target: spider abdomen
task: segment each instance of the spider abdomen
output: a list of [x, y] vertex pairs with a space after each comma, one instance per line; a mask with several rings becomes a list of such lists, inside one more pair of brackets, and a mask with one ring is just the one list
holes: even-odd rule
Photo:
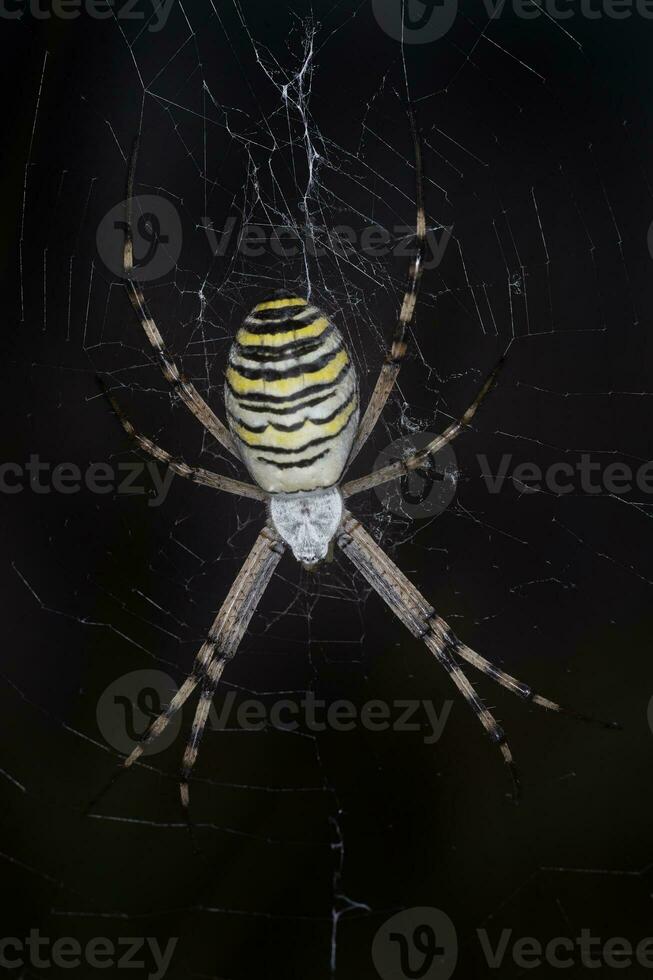
[[339, 481], [353, 443], [359, 414], [356, 372], [340, 331], [318, 308], [299, 297], [284, 293], [258, 304], [245, 319], [230, 350], [225, 389], [225, 400], [231, 429], [244, 462], [259, 486], [271, 493], [289, 493], [330, 487]]

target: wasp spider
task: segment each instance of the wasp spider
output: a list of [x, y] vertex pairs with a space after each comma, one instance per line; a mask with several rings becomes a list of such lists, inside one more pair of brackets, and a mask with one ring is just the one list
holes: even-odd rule
[[174, 362], [149, 311], [142, 288], [134, 274], [131, 217], [136, 151], [132, 154], [128, 185], [124, 262], [130, 299], [163, 373], [180, 399], [222, 446], [244, 464], [255, 483], [242, 482], [185, 463], [137, 432], [112, 398], [112, 405], [128, 434], [144, 452], [168, 465], [175, 474], [226, 492], [260, 500], [267, 507], [267, 520], [196, 656], [190, 675], [117, 772], [131, 766], [161, 733], [198, 687], [199, 699], [180, 775], [181, 803], [188, 808], [188, 784], [215, 690], [229, 661], [233, 658], [265, 589], [287, 547], [298, 561], [311, 566], [321, 562], [334, 542], [414, 636], [421, 639], [452, 680], [502, 754], [512, 776], [515, 794], [518, 782], [512, 755], [501, 728], [477, 695], [460, 664], [465, 662], [524, 700], [559, 713], [590, 720], [532, 691], [529, 686], [498, 668], [457, 638], [442, 618], [345, 507], [346, 499], [428, 465], [430, 457], [464, 430], [497, 378], [498, 364], [462, 416], [422, 450], [359, 479], [342, 483], [343, 476], [373, 429], [389, 397], [406, 351], [406, 339], [417, 301], [426, 241], [426, 223], [423, 199], [421, 150], [414, 117], [410, 114], [417, 178], [416, 250], [391, 347], [366, 410], [360, 419], [355, 367], [340, 331], [328, 316], [301, 296], [281, 290], [259, 302], [244, 320], [231, 347], [225, 381], [226, 427]]

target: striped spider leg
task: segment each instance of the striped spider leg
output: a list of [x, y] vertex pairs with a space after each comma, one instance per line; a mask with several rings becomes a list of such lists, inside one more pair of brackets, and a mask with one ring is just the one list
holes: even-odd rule
[[461, 659], [524, 700], [555, 712], [610, 728], [621, 728], [618, 723], [601, 721], [581, 714], [533, 692], [529, 686], [500, 669], [459, 641], [449, 626], [350, 513], [345, 512], [336, 540], [339, 546], [368, 582], [415, 637], [421, 639], [447, 672], [458, 689], [472, 709], [493, 743], [498, 745], [512, 778], [514, 800], [519, 796], [519, 780], [513, 757], [503, 731], [491, 713], [483, 704], [459, 665]]
[[348, 466], [353, 461], [373, 430], [387, 402], [393, 388], [407, 349], [406, 336], [412, 322], [417, 302], [427, 244], [426, 233], [426, 218], [424, 204], [422, 152], [415, 114], [410, 105], [408, 110], [414, 147], [417, 215], [416, 222], [416, 255], [409, 268], [408, 284], [392, 339], [391, 349], [381, 370], [371, 397], [359, 426], [349, 457]]
[[134, 272], [133, 235], [133, 196], [138, 147], [138, 139], [134, 139], [128, 174], [126, 204], [126, 219], [124, 229], [123, 264], [130, 300], [147, 338], [153, 349], [164, 377], [188, 409], [215, 438], [226, 449], [234, 456], [238, 456], [231, 434], [223, 422], [219, 419], [194, 386], [181, 372], [167, 348], [148, 307], [142, 286]]
[[196, 657], [190, 673], [167, 707], [150, 725], [142, 738], [120, 765], [110, 781], [89, 805], [94, 805], [125, 770], [133, 765], [162, 733], [196, 688], [200, 687], [200, 696], [189, 740], [184, 753], [180, 781], [181, 804], [188, 817], [189, 796], [188, 781], [194, 764], [214, 693], [227, 663], [234, 657], [265, 590], [280, 559], [286, 548], [270, 524], [266, 524], [259, 534], [250, 553], [235, 579]]
[[128, 437], [144, 452], [156, 460], [166, 464], [172, 472], [195, 483], [208, 486], [235, 495], [263, 501], [267, 500], [268, 495], [256, 485], [247, 483], [198, 467], [191, 466], [181, 459], [174, 457], [167, 451], [139, 432], [107, 389], [102, 379], [98, 377], [98, 382]]
[[493, 388], [505, 361], [505, 354], [486, 378], [475, 399], [460, 418], [448, 426], [443, 433], [436, 437], [423, 448], [408, 455], [405, 459], [387, 465], [365, 476], [349, 481], [341, 487], [344, 498], [381, 485], [401, 477], [413, 470], [422, 468], [446, 445], [454, 440], [471, 422], [484, 399]]

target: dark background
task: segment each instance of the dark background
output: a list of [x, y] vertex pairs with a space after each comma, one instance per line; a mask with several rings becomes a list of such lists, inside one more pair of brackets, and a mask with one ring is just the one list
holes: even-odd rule
[[[449, 34], [431, 44], [405, 46], [405, 59], [425, 141], [429, 220], [455, 226], [443, 263], [426, 276], [400, 392], [355, 470], [366, 473], [383, 447], [415, 426], [439, 431], [468, 404], [499, 352], [510, 346], [505, 373], [472, 429], [455, 444], [461, 476], [455, 503], [438, 519], [411, 523], [384, 512], [372, 493], [351, 505], [466, 642], [551, 697], [625, 726], [613, 733], [544, 714], [480, 678], [477, 688], [506, 728], [524, 780], [523, 801], [514, 807], [500, 757], [458, 698], [437, 745], [414, 733], [207, 733], [190, 791], [200, 854], [195, 854], [179, 810], [176, 777], [184, 737], [125, 776], [88, 815], [87, 806], [118, 760], [98, 729], [95, 710], [104, 688], [130, 670], [159, 668], [179, 683], [260, 526], [260, 508], [177, 480], [161, 507], [144, 495], [1, 494], [4, 617], [1, 696], [3, 936], [136, 936], [179, 937], [170, 978], [375, 978], [370, 952], [375, 932], [392, 912], [416, 906], [437, 906], [453, 919], [461, 951], [456, 977], [522, 976], [508, 956], [500, 971], [489, 971], [479, 952], [476, 928], [547, 940], [588, 929], [601, 938], [651, 936], [651, 834], [651, 502], [645, 493], [519, 494], [511, 484], [489, 495], [475, 454], [547, 465], [581, 458], [639, 466], [650, 453], [651, 255], [651, 20], [574, 17], [563, 25], [504, 14], [491, 25], [481, 5], [464, 3]], [[192, 462], [237, 473], [181, 405], [172, 403], [119, 281], [97, 252], [96, 231], [103, 216], [124, 197], [125, 158], [135, 132], [141, 132], [138, 191], [166, 196], [180, 212], [184, 234], [179, 263], [147, 290], [161, 331], [220, 415], [223, 364], [237, 321], [262, 292], [283, 284], [305, 289], [304, 263], [210, 256], [200, 219], [265, 215], [251, 178], [256, 165], [264, 202], [288, 201], [296, 222], [307, 173], [301, 121], [291, 105], [287, 119], [274, 83], [301, 67], [309, 5], [175, 5], [164, 31], [149, 33], [141, 21], [3, 20], [5, 179], [2, 226], [6, 311], [1, 355], [5, 396], [2, 459], [25, 464], [33, 452], [51, 464], [136, 460], [94, 380], [101, 372], [143, 430]], [[311, 689], [327, 699], [432, 699], [437, 707], [453, 695], [446, 677], [340, 557], [311, 577], [286, 556], [220, 692], [260, 692], [265, 702]], [[322, 169], [309, 204], [323, 223], [412, 223], [414, 191], [400, 45], [380, 30], [369, 5], [320, 1], [310, 92], [310, 133], [330, 164]], [[328, 258], [310, 265], [315, 297], [348, 331], [368, 394], [400, 305], [405, 259], [344, 264]], [[621, 976], [646, 976], [650, 971], [633, 965]], [[62, 975], [96, 976], [88, 965]]]

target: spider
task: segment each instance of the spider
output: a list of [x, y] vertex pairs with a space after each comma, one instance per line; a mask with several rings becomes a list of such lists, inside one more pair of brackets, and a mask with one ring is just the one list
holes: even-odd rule
[[[288, 547], [298, 561], [311, 568], [323, 561], [335, 543], [414, 636], [421, 639], [452, 680], [503, 757], [511, 775], [514, 799], [519, 795], [519, 778], [504, 733], [460, 667], [463, 661], [527, 702], [586, 721], [596, 721], [534, 692], [528, 685], [503, 671], [459, 640], [443, 619], [347, 509], [344, 502], [359, 493], [397, 479], [428, 464], [432, 456], [464, 430], [495, 383], [503, 358], [488, 376], [468, 410], [423, 449], [366, 476], [343, 483], [343, 476], [377, 423], [395, 383], [406, 349], [421, 282], [426, 243], [421, 144], [413, 111], [409, 115], [415, 158], [416, 186], [416, 250], [409, 269], [408, 282], [389, 351], [364, 414], [360, 419], [356, 371], [343, 337], [331, 319], [305, 298], [282, 289], [258, 302], [244, 320], [230, 349], [225, 386], [228, 429], [176, 365], [148, 308], [143, 290], [134, 272], [131, 211], [138, 143], [134, 143], [128, 175], [123, 265], [131, 303], [165, 377], [181, 401], [219, 443], [245, 465], [255, 483], [244, 482], [185, 463], [139, 432], [109, 394], [110, 401], [128, 435], [144, 453], [166, 464], [177, 475], [224, 492], [261, 501], [267, 508], [267, 519], [198, 652], [188, 678], [117, 770], [116, 775], [133, 765], [199, 687], [199, 698], [180, 773], [181, 804], [188, 816], [190, 778], [215, 691], [225, 669], [235, 654], [277, 565]], [[620, 727], [612, 722], [599, 722], [607, 727]]]

